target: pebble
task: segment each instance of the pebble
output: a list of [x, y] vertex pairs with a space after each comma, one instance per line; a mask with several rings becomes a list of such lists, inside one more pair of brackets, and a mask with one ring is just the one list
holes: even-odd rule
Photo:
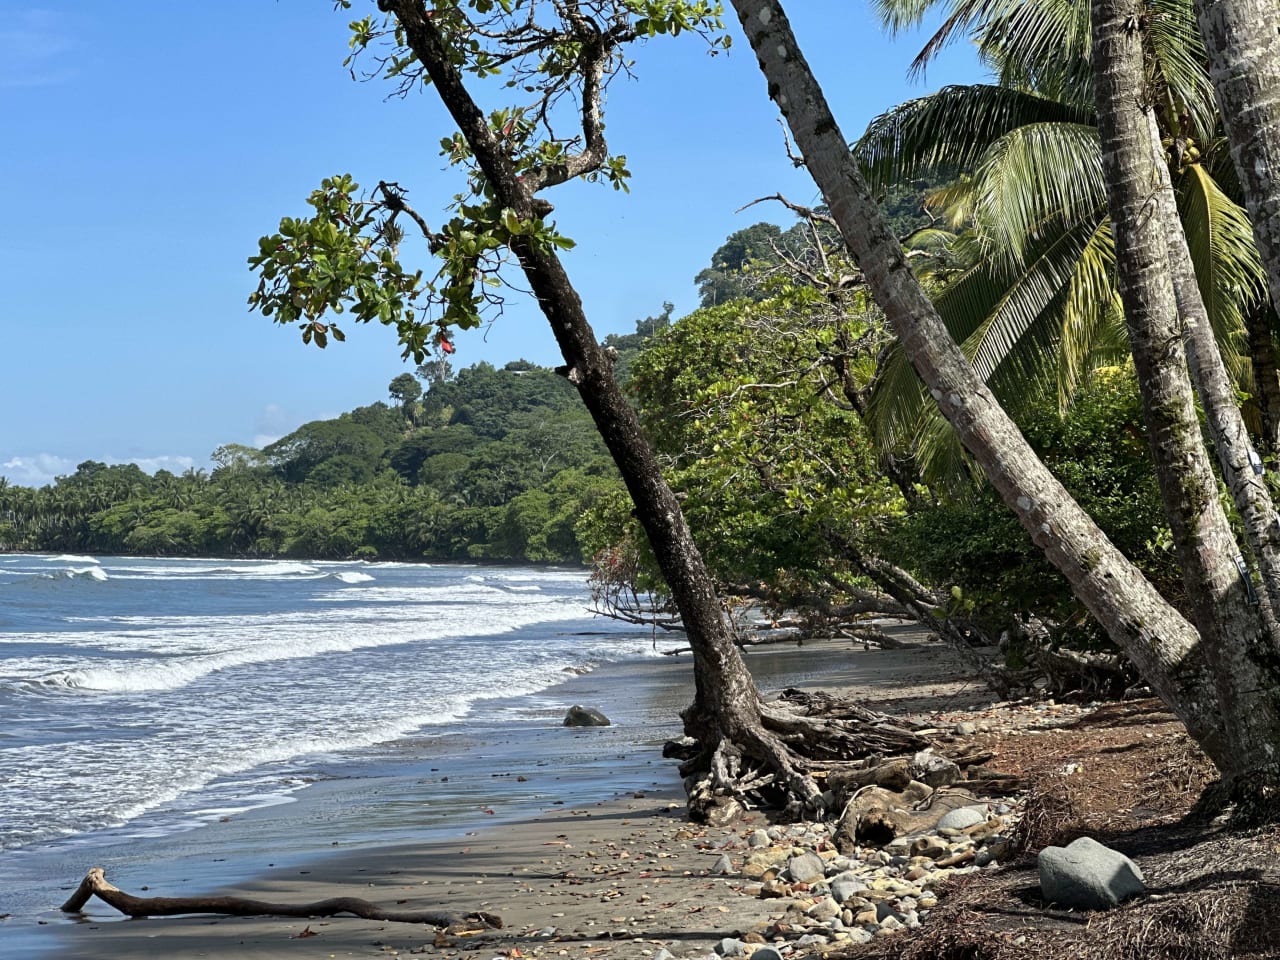
[[[882, 848], [863, 847], [837, 854], [832, 836], [835, 823], [801, 824], [754, 829], [743, 836], [749, 852], [737, 875], [754, 882], [740, 888], [749, 895], [786, 901], [786, 910], [767, 931], [776, 943], [754, 949], [731, 937], [715, 946], [718, 957], [752, 956], [753, 960], [777, 960], [801, 949], [870, 942], [873, 937], [892, 936], [919, 929], [938, 900], [932, 889], [946, 879], [997, 864], [1009, 856], [1012, 846], [1008, 838], [1019, 814], [1020, 804], [1008, 802], [990, 806], [978, 802], [948, 812], [930, 832], [893, 839]], [[727, 853], [716, 860], [715, 874], [730, 860]]]

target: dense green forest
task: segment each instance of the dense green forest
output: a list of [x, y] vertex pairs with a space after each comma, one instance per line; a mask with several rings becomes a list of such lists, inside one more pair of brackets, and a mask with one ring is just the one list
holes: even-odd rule
[[81, 463], [75, 473], [39, 490], [12, 486], [0, 487], [0, 544], [9, 549], [167, 555], [210, 555], [561, 562], [582, 560], [574, 525], [592, 501], [614, 485], [614, 472], [572, 386], [549, 370], [518, 360], [498, 369], [484, 362], [452, 374], [444, 364], [425, 365], [426, 385], [409, 373], [390, 383], [390, 402], [375, 402], [332, 419], [310, 422], [260, 450], [229, 443], [213, 452], [214, 469], [147, 475], [133, 464]]

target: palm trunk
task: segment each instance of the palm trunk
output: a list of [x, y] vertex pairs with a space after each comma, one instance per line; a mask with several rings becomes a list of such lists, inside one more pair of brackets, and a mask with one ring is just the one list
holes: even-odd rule
[[[1270, 494], [1260, 475], [1261, 463], [1251, 444], [1241, 411], [1235, 400], [1235, 390], [1215, 338], [1180, 221], [1168, 168], [1165, 162], [1155, 113], [1149, 107], [1145, 112], [1152, 167], [1157, 188], [1155, 200], [1160, 215], [1152, 226], [1166, 237], [1168, 265], [1182, 327], [1189, 373], [1202, 405], [1222, 473], [1245, 528], [1247, 538], [1260, 574], [1259, 605], [1263, 626], [1273, 647], [1280, 652], [1280, 630], [1275, 611], [1280, 610], [1280, 532]], [[1158, 450], [1157, 456], [1170, 454], [1168, 450]]]
[[1272, 301], [1280, 310], [1280, 9], [1274, 0], [1195, 0], [1195, 6], [1210, 62], [1210, 72], [1230, 141], [1233, 159], [1245, 197], [1261, 257], [1268, 274]]
[[1252, 307], [1246, 317], [1255, 396], [1261, 422], [1262, 454], [1273, 462], [1280, 453], [1280, 372], [1278, 372], [1273, 327], [1275, 312], [1270, 302], [1263, 300]]
[[1077, 595], [1214, 760], [1228, 770], [1232, 755], [1214, 709], [1215, 691], [1201, 654], [1197, 632], [1114, 546], [1045, 467], [962, 354], [910, 270], [900, 246], [864, 182], [822, 92], [800, 50], [778, 0], [733, 0], [734, 7], [767, 81], [769, 93], [782, 110], [795, 140], [848, 246], [911, 360], [944, 414], [997, 491], [1054, 565], [1067, 577]]
[[[1160, 486], [1193, 615], [1215, 675], [1219, 706], [1233, 754], [1223, 774], [1236, 774], [1266, 765], [1280, 740], [1280, 690], [1273, 675], [1276, 650], [1259, 614], [1201, 437], [1188, 374], [1170, 267], [1170, 245], [1159, 210], [1173, 202], [1170, 195], [1165, 203], [1153, 157], [1156, 148], [1142, 104], [1145, 88], [1141, 26], [1142, 0], [1092, 0], [1092, 21], [1095, 87], [1099, 125], [1122, 300]], [[1207, 321], [1197, 324], [1191, 315], [1189, 337], [1208, 336]], [[1217, 352], [1211, 340], [1201, 354]], [[1202, 355], [1201, 374], [1209, 359]]]

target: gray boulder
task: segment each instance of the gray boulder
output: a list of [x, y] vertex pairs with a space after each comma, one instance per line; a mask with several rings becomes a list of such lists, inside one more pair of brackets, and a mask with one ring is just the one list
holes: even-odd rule
[[782, 955], [776, 947], [766, 945], [757, 948], [751, 955], [751, 960], [783, 960]]
[[1078, 909], [1108, 909], [1128, 897], [1145, 892], [1144, 878], [1141, 870], [1130, 858], [1087, 837], [1081, 837], [1065, 847], [1048, 846], [1039, 855], [1038, 861], [1042, 895], [1045, 901], [1067, 908]]
[[715, 954], [727, 958], [748, 956], [748, 944], [736, 938], [724, 938], [714, 945]]
[[611, 725], [611, 721], [599, 710], [578, 705], [574, 705], [569, 708], [562, 725], [579, 727], [588, 726], [606, 726]]

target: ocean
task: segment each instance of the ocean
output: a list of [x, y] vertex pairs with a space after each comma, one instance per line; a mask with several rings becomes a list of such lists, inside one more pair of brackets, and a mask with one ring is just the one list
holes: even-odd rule
[[[35, 916], [50, 919], [65, 890], [93, 863], [138, 864], [140, 877], [175, 850], [213, 862], [287, 846], [300, 853], [356, 830], [368, 842], [385, 842], [432, 819], [490, 814], [506, 800], [556, 803], [579, 753], [597, 793], [607, 781], [610, 750], [621, 759], [645, 721], [649, 741], [676, 731], [674, 711], [664, 707], [663, 717], [629, 715], [597, 738], [561, 728], [567, 696], [608, 695], [589, 678], [611, 676], [608, 666], [653, 660], [681, 642], [591, 615], [584, 571], [382, 563], [4, 555], [0, 557], [0, 892], [0, 938]], [[438, 774], [447, 761], [463, 765], [479, 744], [487, 744], [486, 768], [453, 778]], [[555, 777], [521, 776], [518, 790], [504, 768], [561, 767]], [[273, 826], [230, 836], [221, 826], [255, 819]], [[307, 815], [272, 815], [307, 795], [321, 800], [296, 807]], [[669, 676], [689, 669], [666, 658]]]

